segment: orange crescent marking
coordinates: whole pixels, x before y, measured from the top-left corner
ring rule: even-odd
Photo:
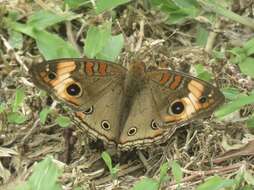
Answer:
[[[59,69],[67,67],[76,67],[75,62],[73,61],[64,61],[62,62],[58,62],[57,65],[58,70]]]
[[[105,76],[106,75],[107,65],[108,64],[103,63],[99,63],[99,71],[100,75]]]
[[[89,75],[87,76],[92,76],[94,72],[93,70],[94,64],[90,62],[87,62],[85,66],[85,72]]]
[[[167,73],[163,73],[163,74],[159,82],[160,84],[164,84],[165,83],[170,79],[170,75]]]
[[[170,84],[170,88],[174,90],[180,85],[182,80],[182,76],[179,75],[175,75],[173,83]]]

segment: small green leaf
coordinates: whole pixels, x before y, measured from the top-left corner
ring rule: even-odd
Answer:
[[[179,184],[183,177],[183,173],[180,166],[177,162],[177,161],[174,160],[172,164],[172,173],[175,179],[177,184]]]
[[[199,78],[203,80],[208,81],[208,82],[211,81],[212,77],[212,74],[207,71],[202,64],[198,64],[194,66],[197,73],[197,78]]]
[[[39,116],[41,124],[43,124],[44,125],[46,121],[48,115],[51,111],[52,110],[48,107],[44,107],[46,108],[43,108],[41,112],[40,111]]]
[[[160,166],[160,173],[159,184],[160,184],[165,181],[168,177],[168,173],[169,165],[167,162],[163,164]]]
[[[99,59],[101,59],[114,62],[116,60],[120,53],[123,47],[124,43],[124,39],[122,34],[120,34],[116,36],[111,36],[107,42],[104,48],[100,51],[96,57]]]
[[[130,1],[131,0],[97,0],[96,3],[96,5],[95,10],[97,14],[99,14],[105,11],[109,11],[122,4],[124,4]]]
[[[109,154],[105,151],[104,151],[101,156],[107,166],[110,171],[111,173],[113,168],[113,167],[111,158]]]
[[[248,128],[254,128],[254,115],[248,119],[246,123]]]
[[[25,95],[24,89],[20,88],[21,89],[16,89],[15,99],[13,103],[12,104],[12,111],[15,112],[18,110],[19,106],[23,103]]]
[[[111,29],[111,22],[109,22],[97,27],[93,26],[91,26],[88,30],[86,38],[85,43],[84,51],[86,56],[90,58],[94,58],[106,45],[109,39],[110,39]]]
[[[17,112],[10,112],[12,113],[8,113],[7,116],[7,121],[10,123],[17,124],[21,124],[25,122],[26,121],[26,117],[24,115]]]
[[[69,117],[62,116],[58,116],[56,119],[56,123],[62,127],[65,128],[69,127],[69,126],[71,123],[71,121]]]
[[[133,188],[130,190],[158,190],[159,188],[159,184],[156,180],[149,178],[145,178],[143,179],[142,179],[136,183],[135,183]]]
[[[205,181],[206,182],[202,184],[197,187],[197,190],[222,190],[224,188],[228,187],[232,187],[235,183],[235,181],[234,180],[222,179],[222,178],[218,176],[213,176],[215,177],[212,177]]]
[[[239,65],[241,72],[252,77],[253,79],[254,77],[254,58],[250,57],[247,57],[243,62],[239,63]]]
[[[251,96],[241,95],[239,95],[239,97],[233,101],[228,103],[229,104],[226,104],[220,108],[215,112],[215,117],[221,118],[235,111],[240,109],[243,106],[247,104],[251,104],[254,103],[254,94],[249,95]]]

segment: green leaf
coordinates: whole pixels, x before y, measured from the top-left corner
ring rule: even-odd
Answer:
[[[80,57],[80,56],[79,52],[75,49],[74,49],[70,43],[65,41],[58,36],[54,34],[52,34],[46,31],[34,29],[33,34],[36,40],[37,45],[40,51],[47,60],[61,58],[75,58]]]
[[[111,158],[109,154],[105,151],[104,151],[101,156],[108,168],[111,173],[113,168],[113,167]]]
[[[159,184],[160,184],[165,181],[166,181],[168,177],[168,173],[169,165],[167,162],[163,164],[160,166],[160,173]]]
[[[51,111],[52,110],[48,107],[44,107],[46,108],[43,108],[41,112],[40,111],[39,116],[41,124],[43,124],[44,125],[46,121],[48,115]]]
[[[71,9],[76,9],[84,5],[91,5],[91,1],[89,0],[64,0],[64,3],[68,5]]]
[[[152,6],[156,6],[157,7],[162,11],[168,15],[167,20],[169,23],[170,24],[178,24],[182,23],[187,20],[187,19],[196,17],[199,13],[201,10],[195,0],[187,0],[189,1],[183,0],[166,0],[168,1],[162,0],[150,0]]]
[[[224,188],[233,186],[235,183],[235,181],[234,180],[222,179],[222,178],[218,176],[213,176],[215,177],[212,177],[205,181],[206,182],[202,184],[197,187],[197,190],[222,190]]]
[[[25,93],[24,89],[20,88],[21,89],[16,89],[15,99],[13,103],[12,104],[12,111],[15,112],[17,111],[20,106],[23,102],[24,101]]]
[[[31,189],[42,190],[48,189],[53,190],[62,190],[61,186],[58,181],[59,181],[58,177],[62,174],[62,170],[58,168],[58,166],[52,161],[52,157],[51,159],[49,156],[47,158],[37,164],[34,168],[32,176],[29,178],[28,183],[31,188]]]
[[[239,63],[239,65],[241,72],[252,77],[254,77],[254,58],[250,57],[247,57],[243,62]]]
[[[133,188],[131,189],[134,190],[158,190],[159,188],[159,184],[156,180],[149,178],[146,178],[142,179],[136,183],[135,184]]]
[[[254,54],[254,38],[252,38],[252,39],[248,41],[245,43],[243,48],[245,49],[247,57],[248,56],[250,56]]]
[[[174,177],[174,180],[175,178],[177,184],[179,184],[183,177],[183,173],[180,166],[177,162],[177,161],[174,160],[172,164],[172,173]]]
[[[69,126],[71,123],[71,121],[69,117],[62,116],[58,116],[56,119],[56,123],[62,127],[65,128],[69,127]]]
[[[21,33],[20,35],[20,33],[13,30],[9,30],[8,32],[10,37],[9,38],[9,42],[13,49],[14,48],[21,49],[23,45],[23,37]]]
[[[197,26],[196,42],[197,45],[201,47],[205,47],[205,45],[206,45],[209,32],[203,27],[199,24]]]
[[[90,58],[94,58],[106,45],[109,39],[110,39],[111,29],[111,22],[109,22],[97,27],[93,26],[91,26],[88,30],[86,38],[85,43],[84,51],[86,56]]]
[[[253,116],[249,118],[246,123],[247,125],[247,127],[252,128],[254,128],[254,116]]]
[[[97,0],[96,3],[96,5],[95,10],[97,14],[99,14],[105,11],[108,11],[113,9],[118,6],[122,4],[124,4],[130,1],[131,0]]]
[[[254,103],[254,94],[249,95],[251,96],[242,95],[240,96],[239,94],[239,97],[233,101],[228,103],[229,104],[226,104],[220,108],[215,112],[215,117],[221,118],[235,111],[240,109],[243,106],[247,104],[251,104]]]
[[[239,89],[232,87],[228,87],[224,88],[221,90],[226,98],[227,99],[232,100],[236,99],[240,96],[242,95],[239,90]]]
[[[26,121],[26,117],[24,115],[17,112],[12,112],[7,114],[7,119],[8,123],[19,124],[21,124],[25,122]]]
[[[195,69],[197,73],[197,78],[199,78],[203,80],[208,81],[208,82],[211,81],[212,77],[212,74],[207,71],[202,64],[198,64],[194,66]]]
[[[100,51],[96,57],[99,59],[107,60],[110,61],[114,62],[116,60],[120,53],[123,47],[124,43],[124,39],[122,34],[120,34],[116,36],[111,36],[107,42],[107,43],[104,48]]]
[[[36,28],[42,30],[42,29],[46,29],[48,27],[64,21],[67,20],[71,20],[77,18],[78,15],[75,14],[69,11],[68,12],[64,12],[60,14],[59,13],[57,14],[53,12],[46,10],[36,11],[32,16],[30,16],[27,22],[27,26]]]

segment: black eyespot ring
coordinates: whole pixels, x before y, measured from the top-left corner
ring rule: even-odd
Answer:
[[[137,132],[137,128],[135,127],[133,127],[129,129],[128,132],[128,136],[132,136],[136,134]]]
[[[81,88],[77,83],[73,83],[69,85],[68,86],[66,89],[67,94],[68,92],[68,95],[73,96],[77,96],[81,95]]]
[[[205,96],[201,96],[199,99],[199,103],[203,103],[202,104],[206,102],[207,101],[207,97]]]
[[[109,121],[105,120],[104,119],[101,123],[101,127],[105,130],[108,130],[106,131],[110,130],[111,127]]]
[[[172,104],[171,104],[170,108],[172,113],[175,114],[181,114],[184,110],[185,109],[184,105],[181,101],[177,101],[175,102]]]
[[[93,113],[94,111],[94,107],[92,106],[90,107],[82,113],[85,113],[83,114],[89,115]]]
[[[56,77],[56,73],[52,72],[49,72],[48,74],[48,78],[51,80],[55,79]]]
[[[154,130],[160,129],[159,128],[159,127],[158,123],[153,120],[152,120],[151,124],[151,128]]]

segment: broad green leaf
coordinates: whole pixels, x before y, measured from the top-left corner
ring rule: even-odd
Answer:
[[[149,178],[146,178],[142,179],[136,183],[135,183],[133,188],[130,190],[159,190],[159,184],[156,180]]]
[[[177,161],[174,160],[172,164],[172,173],[174,177],[174,180],[175,178],[177,184],[179,184],[183,177],[183,173],[180,166],[177,162]]]
[[[221,118],[239,109],[243,106],[247,104],[253,104],[254,102],[254,94],[249,95],[251,96],[240,95],[242,96],[238,95],[240,96],[235,100],[226,104],[220,108],[215,112],[215,116],[219,118]]]
[[[77,18],[78,16],[71,12],[65,12],[56,14],[56,13],[46,10],[36,11],[32,16],[30,16],[27,22],[27,26],[36,28],[41,30],[66,20],[71,20]]]
[[[233,186],[235,183],[235,181],[233,180],[224,179],[218,176],[213,176],[215,177],[212,177],[208,179],[202,184],[198,186],[196,190],[222,190],[224,188]]]
[[[7,114],[7,119],[8,123],[19,124],[21,124],[25,122],[27,118],[22,114],[17,112],[12,112]]]
[[[122,4],[124,4],[130,1],[131,0],[97,0],[96,3],[96,5],[95,10],[97,14],[99,14],[105,11],[109,11]]]
[[[24,89],[20,88],[21,89],[16,89],[16,92],[14,102],[12,104],[12,111],[15,112],[18,110],[19,106],[23,103],[25,95]]]
[[[28,183],[31,188],[31,189],[42,190],[50,189],[51,190],[62,190],[61,186],[59,183],[59,177],[62,173],[62,170],[52,161],[52,157],[51,159],[49,156],[47,158],[37,164],[34,168],[33,173],[30,178],[29,177]]]
[[[109,22],[97,27],[93,26],[91,26],[88,30],[86,38],[85,43],[84,51],[86,56],[90,58],[94,58],[106,45],[109,39],[110,39],[111,29],[111,22]]]
[[[239,65],[241,72],[252,77],[253,79],[254,77],[254,58],[250,57],[247,57],[243,62],[239,63]]]
[[[221,90],[226,98],[227,99],[232,100],[236,99],[240,96],[242,95],[239,90],[239,89],[231,87],[229,87],[225,88],[221,89]]]
[[[58,116],[56,119],[56,123],[62,127],[64,128],[69,127],[69,126],[71,123],[71,121],[69,117],[62,116]]]
[[[63,39],[56,35],[43,30],[40,30],[34,29],[33,32],[34,37],[36,41],[38,47],[40,51],[47,60],[61,58],[75,58],[80,57],[80,55],[78,51],[72,47],[72,45],[68,42],[63,40]]]
[[[254,128],[254,116],[252,116],[252,117],[248,119],[246,123],[247,125],[247,127],[252,128]]]
[[[107,60],[110,61],[114,62],[116,60],[120,53],[123,47],[124,43],[123,35],[121,34],[120,34],[116,36],[111,36],[107,42],[107,43],[104,48],[100,51],[96,57],[99,59]]]
[[[44,125],[46,121],[48,115],[51,111],[52,110],[48,107],[44,107],[46,108],[43,108],[41,112],[39,114],[40,122]]]
[[[89,0],[64,0],[64,3],[68,5],[71,9],[76,9],[84,5],[91,5],[91,1]]]

